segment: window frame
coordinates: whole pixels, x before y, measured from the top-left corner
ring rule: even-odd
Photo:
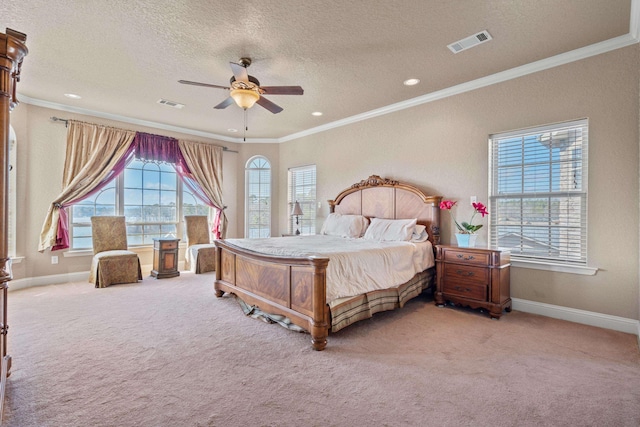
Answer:
[[[245,167],[245,209],[244,234],[245,238],[258,238],[271,237],[272,233],[272,227],[271,223],[272,217],[273,193],[272,169],[270,160],[266,157],[261,155],[256,155],[247,160]],[[250,198],[253,193],[250,188],[253,185],[258,185],[258,201],[267,196],[269,201],[267,210],[258,209],[257,214],[260,222],[257,224],[258,236],[252,237],[251,231],[256,229],[254,224],[250,223],[254,211],[252,208]],[[258,173],[258,182],[253,182],[250,180],[251,172],[257,172],[268,171],[268,187],[269,195],[262,195],[262,187],[266,184],[262,182],[262,173]],[[265,162],[259,168],[257,162]],[[266,220],[263,220],[263,216],[267,216]],[[265,163],[269,167],[264,167]],[[256,166],[252,167],[255,162]]]
[[[74,235],[74,231],[84,228],[91,228],[90,222],[74,222],[73,207],[82,204],[89,205],[93,204],[95,213],[96,205],[110,206],[107,204],[102,204],[96,203],[101,195],[106,191],[113,189],[114,193],[113,197],[114,203],[113,215],[125,215],[125,189],[134,187],[125,187],[126,172],[134,161],[138,161],[146,164],[153,163],[162,163],[160,162],[150,162],[133,159],[127,165],[122,173],[114,178],[108,185],[90,198],[83,201],[69,208],[69,239],[70,243],[69,252],[80,252],[92,250],[92,246],[86,247],[80,247],[74,246],[74,238],[81,237],[86,237]],[[183,219],[185,209],[184,204],[184,192],[191,193],[186,186],[180,179],[176,171],[164,171],[161,173],[170,173],[175,176],[176,208],[176,213],[175,222],[155,222],[137,221],[133,222],[127,219],[126,223],[128,232],[128,237],[135,234],[130,232],[130,227],[143,226],[141,227],[160,225],[160,227],[165,226],[175,226],[175,231],[161,231],[157,233],[147,232],[142,234],[142,243],[132,243],[128,238],[128,246],[132,248],[148,248],[153,246],[153,237],[164,234],[173,234],[179,238],[184,242],[186,241],[186,232]],[[200,201],[194,195],[194,199],[199,202],[197,205],[206,208],[206,215],[210,218],[212,209]],[[149,237],[145,242],[145,236]],[[86,203],[88,199],[90,203]]]
[[[588,118],[489,135],[489,209],[491,213],[489,224],[489,241],[492,247],[499,247],[513,230],[520,229],[520,243],[511,249],[512,266],[584,274],[595,274],[597,269],[588,266],[588,139],[589,127]],[[566,148],[552,147],[548,149],[548,159],[541,158],[541,153],[546,153],[534,143],[541,143],[541,137],[547,137],[550,142],[559,132],[575,132],[574,136],[565,137]],[[524,215],[532,215],[531,208],[536,201],[546,206],[543,221],[533,222]],[[527,252],[525,239],[547,247],[547,254],[532,249]],[[575,238],[565,237],[577,231],[579,237],[577,246]],[[520,155],[520,161],[504,162],[505,156],[517,159]],[[513,211],[507,203],[520,205],[520,210]],[[580,201],[578,209],[571,204],[575,199]],[[558,220],[561,211],[570,215]],[[545,230],[549,240],[539,238]],[[560,188],[554,188],[558,179]],[[565,186],[568,181],[572,187]],[[547,189],[541,191],[543,184]],[[557,143],[563,143],[559,137]],[[514,218],[513,212],[519,212]]]
[[[287,188],[288,200],[287,208],[288,224],[288,233],[293,234],[297,228],[301,234],[317,234],[316,210],[317,196],[317,168],[315,164],[303,166],[288,168],[288,184]],[[314,195],[313,199],[304,197],[298,197],[299,192],[294,191],[298,188],[311,187],[312,186]],[[300,204],[303,214],[299,219],[299,225],[296,225],[296,218],[290,214],[296,201]],[[298,185],[298,179],[297,174],[303,174],[313,170],[312,184],[305,181]]]

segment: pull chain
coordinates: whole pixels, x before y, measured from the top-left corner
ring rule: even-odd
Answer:
[[[244,126],[243,137],[243,141],[246,142],[246,133],[248,130],[248,123],[247,109],[244,109]]]

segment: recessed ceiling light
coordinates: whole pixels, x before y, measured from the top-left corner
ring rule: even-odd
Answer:
[[[404,85],[409,86],[417,85],[420,81],[419,79],[415,78],[410,78],[412,79],[408,79],[403,82]]]
[[[318,111],[310,113],[314,116],[321,116],[324,114],[321,112]]]
[[[232,133],[238,132],[238,130],[234,128],[230,128],[226,130],[229,132],[233,132]]]
[[[81,96],[76,94],[70,93],[65,93],[64,96],[73,99],[81,99]]]

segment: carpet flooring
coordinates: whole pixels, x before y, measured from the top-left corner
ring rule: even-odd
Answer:
[[[14,362],[8,383],[3,426],[458,426],[640,426],[640,356],[636,336],[515,311],[496,321],[477,311],[452,307],[436,308],[428,293],[409,302],[404,309],[380,314],[329,336],[326,351],[312,351],[308,334],[294,332],[244,316],[233,297],[216,298],[213,289],[214,273],[196,275],[184,271],[180,277],[160,280],[147,277],[139,283],[96,289],[89,283],[70,283],[17,290],[9,293],[9,352]]]

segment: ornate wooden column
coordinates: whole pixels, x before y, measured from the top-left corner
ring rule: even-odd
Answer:
[[[0,308],[2,312],[0,318],[0,350],[1,362],[0,385],[0,423],[2,414],[6,384],[6,380],[10,373],[11,363],[11,358],[7,353],[7,335],[8,331],[7,318],[7,282],[12,279],[11,264],[8,254],[9,196],[9,138],[10,112],[17,104],[16,87],[19,80],[21,67],[24,56],[28,53],[25,34],[6,28],[6,34],[0,34],[0,185]]]

